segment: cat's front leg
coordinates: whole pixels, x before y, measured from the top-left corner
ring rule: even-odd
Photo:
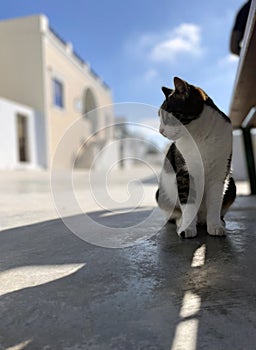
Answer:
[[[177,226],[177,232],[180,237],[185,238],[192,238],[196,236],[197,234],[197,211],[194,205],[190,204],[185,204],[187,205],[181,205],[182,217],[176,222]]]
[[[222,181],[220,181],[208,186],[206,193],[206,197],[207,219],[207,231],[210,235],[217,236],[224,236],[226,235],[226,231],[224,226],[221,220],[221,213],[222,201],[223,191],[224,185]]]
[[[197,234],[197,226],[196,228],[197,220],[197,213],[198,211],[196,207],[196,199],[195,195],[196,191],[194,189],[194,182],[192,176],[190,176],[185,166],[177,172],[176,177],[178,190],[178,194],[180,205],[182,215],[180,219],[177,223],[177,232],[180,237],[185,238],[194,238]]]

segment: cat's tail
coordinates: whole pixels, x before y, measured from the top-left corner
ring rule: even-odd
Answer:
[[[230,176],[227,181],[226,186],[226,190],[223,197],[222,208],[221,213],[221,217],[223,218],[227,211],[234,201],[236,197],[236,187],[235,182],[232,176]]]
[[[155,195],[156,202],[158,203],[159,193],[159,188],[158,188]]]

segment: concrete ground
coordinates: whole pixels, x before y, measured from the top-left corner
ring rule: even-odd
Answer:
[[[0,349],[19,350],[24,349],[63,350],[123,350],[162,349],[255,350],[256,338],[256,280],[255,276],[256,256],[256,201],[256,197],[238,197],[227,217],[228,236],[224,238],[212,238],[202,230],[196,239],[182,240],[177,237],[173,224],[162,227],[157,217],[152,227],[147,226],[147,219],[142,227],[141,243],[122,248],[113,249],[91,244],[74,235],[58,216],[51,198],[49,183],[49,174],[42,172],[22,172],[16,173],[0,173],[1,206],[0,263]],[[105,216],[103,208],[90,197],[90,192],[84,183],[88,183],[88,174],[76,173],[77,191],[83,210],[92,212],[92,217],[102,224],[111,226],[114,231],[126,227],[128,233],[132,234],[134,222],[143,221],[154,205],[153,195],[156,185],[149,171],[144,169],[134,169],[129,172],[116,172],[113,176],[112,193],[117,202],[122,196],[122,189],[129,178],[128,173],[142,180],[145,192],[140,207],[126,213],[115,211]],[[153,227],[155,231],[149,237],[146,233]],[[97,188],[101,189],[102,183],[96,179]],[[78,221],[78,212],[71,220]],[[63,203],[63,213],[67,210]]]

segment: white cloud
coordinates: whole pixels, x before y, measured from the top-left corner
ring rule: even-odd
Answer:
[[[219,58],[218,65],[220,67],[232,67],[237,66],[239,59],[239,57],[233,54],[229,54],[224,57],[220,59]]]
[[[173,29],[165,35],[165,39],[159,41],[154,44],[150,51],[150,58],[155,61],[168,61],[168,62],[176,60],[181,54],[190,54],[196,56],[201,54],[203,50],[201,44],[201,29],[198,25],[192,24],[184,23]]]
[[[187,55],[200,56],[204,50],[201,43],[201,27],[195,24],[187,23],[183,23],[176,27],[175,27],[168,31],[155,33],[145,33],[135,39],[129,41],[126,45],[126,50],[134,56],[138,56],[144,60],[147,59],[152,62],[162,63],[165,62],[169,63],[174,62],[181,58],[182,56]]]

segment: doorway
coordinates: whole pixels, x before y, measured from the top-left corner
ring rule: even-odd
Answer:
[[[29,160],[29,149],[28,130],[28,119],[25,115],[17,114],[17,123],[18,151],[18,161],[21,162],[28,162]]]
[[[89,119],[91,123],[91,134],[93,135],[97,132],[98,128],[98,116],[97,105],[95,99],[95,97],[91,89],[89,88],[87,88],[84,93],[83,102],[83,113],[84,117]]]

